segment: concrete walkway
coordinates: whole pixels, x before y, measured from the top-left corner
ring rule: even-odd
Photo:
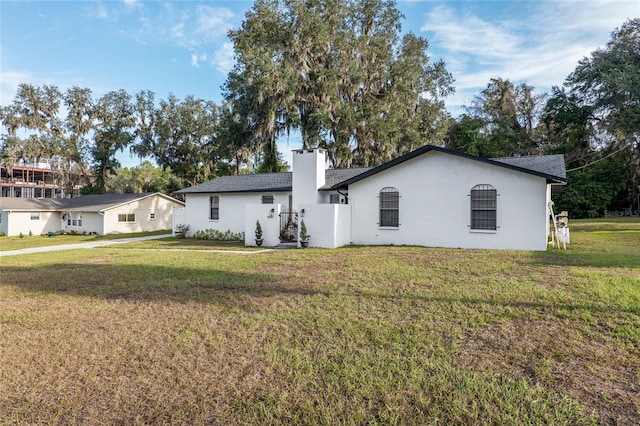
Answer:
[[[29,248],[7,251],[0,251],[0,257],[21,255],[22,254],[27,254],[49,252],[74,249],[93,248],[102,247],[110,245],[122,244],[132,242],[143,241],[170,237],[172,234],[161,234],[163,235],[158,235],[139,237],[134,237],[100,241],[79,243],[67,244]]]

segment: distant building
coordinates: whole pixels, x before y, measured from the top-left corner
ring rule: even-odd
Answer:
[[[60,233],[76,232],[80,234],[96,234],[101,235],[138,232],[145,232],[171,229],[173,225],[173,214],[175,209],[183,209],[184,203],[161,193],[143,193],[141,194],[108,194],[84,195],[69,199],[0,198],[0,232],[8,236],[31,233],[35,235],[46,234],[51,232]]]
[[[33,163],[22,162],[12,165],[0,164],[0,197],[5,198],[70,198],[78,196],[81,193],[83,180],[81,174],[72,172],[71,175],[75,182],[71,191],[64,183],[63,177],[65,172],[60,168],[58,160],[50,160]]]

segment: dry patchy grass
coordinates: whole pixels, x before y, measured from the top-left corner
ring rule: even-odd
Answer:
[[[610,251],[592,251],[591,231],[573,231],[571,251],[539,253],[435,249],[412,247],[350,247],[337,250],[280,250],[245,257],[232,254],[107,248],[3,259],[0,286],[0,424],[257,424],[640,424],[640,268],[629,252],[640,240],[612,244]]]

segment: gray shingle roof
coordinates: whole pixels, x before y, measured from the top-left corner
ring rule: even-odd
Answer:
[[[69,199],[65,207],[66,210],[75,211],[101,211],[114,206],[144,198],[152,195],[155,193],[129,193],[127,194],[106,194],[84,195],[75,198]]]
[[[325,185],[318,189],[325,191],[343,187],[429,151],[433,150],[463,157],[543,177],[552,182],[562,183],[566,182],[566,175],[563,155],[535,156],[488,159],[458,152],[430,145],[425,146],[405,155],[373,168],[326,169]],[[204,193],[247,192],[286,192],[292,190],[292,172],[283,173],[274,173],[228,176],[224,176],[192,187],[179,190],[175,194]]]
[[[215,179],[192,187],[179,190],[174,193],[178,194],[199,193],[251,192],[288,192],[292,190],[292,172],[283,172],[281,173],[270,173],[246,175],[223,176]],[[326,170],[325,179],[325,185],[320,188],[320,190],[328,190],[341,182],[353,177],[370,169],[368,168],[352,168],[348,169],[330,169]]]
[[[27,198],[16,198],[0,197],[0,208],[4,210],[13,210],[36,211],[55,211],[60,209],[64,204],[65,199],[57,199],[45,198],[41,199]]]
[[[333,188],[339,185],[340,183],[352,178],[371,169],[371,168],[362,167],[360,168],[338,169],[328,169],[326,172],[325,185],[320,188],[320,190],[328,190]]]
[[[175,192],[177,194],[200,193],[246,192],[261,192],[268,191],[272,192],[285,191],[291,191],[292,187],[292,176],[291,172],[284,172],[280,173],[271,173],[244,175],[223,176],[204,183],[180,190]]]
[[[122,204],[141,199],[157,194],[164,197],[164,195],[156,193],[141,193],[135,194],[132,193],[128,194],[106,194],[84,195],[70,199],[51,199],[13,198],[0,198],[0,208],[7,210],[42,211],[56,211],[60,210],[73,211],[101,211]],[[182,202],[174,200],[178,203]]]
[[[566,179],[566,172],[564,160],[564,156],[560,153],[555,155],[526,156],[520,157],[511,157],[493,158],[492,160],[522,168],[535,171],[563,179]]]

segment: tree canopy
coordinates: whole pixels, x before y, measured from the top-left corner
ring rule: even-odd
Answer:
[[[233,42],[237,61],[224,86],[227,101],[247,105],[247,125],[257,137],[260,145],[273,142],[276,137],[294,130],[300,131],[304,147],[322,147],[327,149],[331,163],[336,167],[376,164],[407,152],[428,142],[437,143],[442,139],[448,122],[443,99],[453,91],[452,78],[441,61],[432,63],[427,53],[427,40],[410,33],[400,38],[402,16],[392,1],[372,0],[257,0],[239,29],[230,31],[229,36]]]

